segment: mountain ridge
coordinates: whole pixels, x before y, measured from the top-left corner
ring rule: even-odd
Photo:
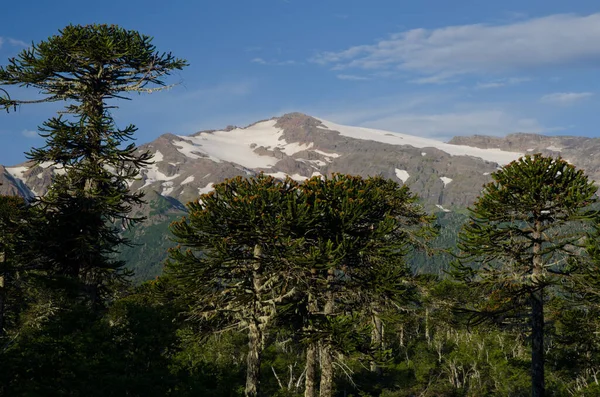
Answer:
[[[173,245],[168,228],[171,222],[185,214],[185,204],[212,190],[214,184],[236,176],[252,176],[262,172],[280,178],[288,175],[299,181],[338,172],[366,177],[378,175],[408,185],[428,211],[438,213],[439,222],[458,228],[465,216],[464,210],[475,201],[483,185],[491,180],[490,174],[506,163],[528,153],[539,152],[551,155],[566,154],[575,166],[592,171],[591,177],[600,181],[600,156],[591,155],[600,152],[600,139],[572,137],[551,137],[528,134],[511,134],[504,138],[480,136],[454,138],[448,143],[388,131],[346,126],[298,113],[292,113],[255,122],[245,127],[229,126],[221,130],[199,131],[190,135],[164,134],[150,142],[140,145],[139,152],[148,150],[154,154],[154,163],[142,169],[139,178],[130,185],[131,190],[144,190],[146,203],[134,209],[134,215],[147,217],[145,223],[123,232],[134,244],[130,247],[122,247],[120,256],[135,273],[135,281],[139,282],[160,275],[167,249]],[[11,167],[0,166],[0,193],[28,197],[45,194],[54,174],[65,170],[46,164],[34,164],[25,162]],[[457,229],[446,232],[435,244],[441,246],[454,238]],[[415,256],[414,268],[427,268],[428,259]]]
[[[260,120],[245,127],[229,126],[221,130],[198,131],[190,135],[163,134],[153,141],[140,145],[139,151],[149,150],[154,156],[154,163],[143,169],[139,179],[131,184],[131,190],[152,190],[166,197],[171,197],[182,203],[195,199],[201,194],[209,191],[214,184],[238,175],[249,176],[262,172],[282,179],[286,174],[299,181],[315,176],[322,176],[337,172],[367,176],[380,175],[410,186],[413,191],[420,196],[425,206],[432,209],[464,208],[474,201],[482,185],[490,180],[489,174],[499,167],[527,153],[538,152],[551,155],[567,154],[574,164],[590,170],[596,180],[600,180],[600,162],[592,158],[583,158],[579,153],[589,154],[589,141],[600,153],[600,139],[573,137],[556,137],[518,133],[502,138],[479,135],[468,137],[455,137],[447,143],[417,136],[363,127],[346,126],[300,113],[289,113],[282,116]],[[5,183],[0,188],[2,194],[44,195],[53,174],[62,170],[46,165],[26,163],[0,169],[0,176]],[[582,147],[576,147],[582,142],[587,143]]]

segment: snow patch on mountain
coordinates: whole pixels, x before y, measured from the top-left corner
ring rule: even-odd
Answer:
[[[339,158],[341,155],[337,153],[330,153],[319,150],[313,150],[313,151],[326,157],[333,158]],[[329,158],[328,160],[330,161]]]
[[[182,185],[190,183],[194,181],[194,176],[188,176],[187,178],[183,180],[180,184]]]
[[[207,157],[216,162],[225,161],[235,163],[247,168],[271,168],[280,160],[276,157],[258,154],[257,150],[263,148],[270,151],[278,149],[289,156],[302,151],[308,150],[313,147],[313,143],[286,142],[283,138],[283,130],[275,127],[277,120],[260,122],[246,128],[237,128],[227,131],[202,132],[192,136],[178,136],[182,140],[173,142],[179,152],[193,159]]]
[[[173,183],[173,181],[169,181],[162,183],[163,191],[162,189],[161,195],[166,196],[173,192],[174,188]]]
[[[212,182],[202,188],[198,188],[198,191],[200,195],[209,193],[214,190],[213,188],[214,184]]]
[[[448,185],[449,183],[453,181],[453,179],[448,177],[440,177],[440,180],[443,182],[444,186]]]
[[[403,170],[396,168],[395,171],[396,176],[404,183],[406,183],[406,182],[410,176],[408,172],[405,170]]]
[[[447,153],[454,156],[471,156],[476,157],[503,165],[520,158],[523,154],[521,153],[504,151],[499,149],[483,149],[467,146],[450,144],[427,138],[423,138],[405,134],[361,127],[344,126],[321,119],[317,119],[323,124],[317,128],[326,130],[339,132],[342,136],[346,136],[354,139],[369,140],[396,145],[407,145],[418,148],[434,147]]]
[[[22,166],[18,167],[7,167],[5,168],[8,173],[15,178],[19,179],[23,179],[23,175],[29,168],[27,167]]]
[[[178,173],[172,176],[169,176],[160,171],[159,171],[157,163],[161,162],[164,158],[162,153],[157,150],[154,155],[154,163],[141,170],[141,174],[145,177],[145,183],[140,189],[150,185],[158,181],[165,182],[172,180],[180,176]]]
[[[278,179],[284,180],[289,175],[283,172],[277,172],[275,173],[267,173],[266,175],[272,176]],[[296,181],[301,182],[309,178],[296,173],[297,174],[290,175],[289,174],[290,178]]]

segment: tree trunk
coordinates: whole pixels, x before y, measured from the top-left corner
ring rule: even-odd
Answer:
[[[401,347],[404,347],[404,324],[401,324],[400,327],[399,343]]]
[[[320,397],[329,397],[333,396],[333,380],[334,376],[333,363],[333,358],[330,339],[329,337],[322,341],[320,354],[321,364]],[[328,281],[328,290],[326,294],[326,301],[324,309],[324,313],[327,317],[332,314],[334,309],[334,294],[332,289],[333,285],[334,277],[333,269],[330,269],[327,279]]]
[[[245,397],[254,397],[258,396],[260,370],[262,349],[261,346],[262,337],[259,326],[258,324],[254,323],[249,325],[248,334],[249,339],[248,344],[249,349],[247,357],[247,367],[245,393]]]
[[[383,345],[383,323],[376,310],[374,308],[372,318],[372,325],[373,327],[371,335],[371,343],[375,348],[377,352],[381,352]],[[370,370],[375,373],[381,376],[381,368],[376,361],[371,361],[370,366]]]
[[[317,389],[317,359],[318,347],[317,342],[311,341],[307,347],[306,356],[305,390],[304,397],[316,397]],[[308,300],[308,309],[309,315],[318,312],[318,305],[313,294],[309,293]],[[310,324],[307,329],[309,333],[314,330]]]
[[[533,258],[532,281],[534,290],[531,294],[531,323],[532,341],[531,364],[532,392],[532,397],[543,397],[545,393],[544,374],[544,312],[543,307],[544,291],[542,283],[544,270],[543,263],[543,259],[540,254],[542,248],[541,237],[541,222],[536,220],[533,236],[534,241],[533,248]]]
[[[262,255],[262,248],[257,243],[254,248],[253,255],[256,260],[254,263],[253,280],[254,303],[253,308],[252,319],[249,324],[248,331],[248,345],[249,349],[247,359],[247,365],[245,397],[254,397],[258,395],[259,389],[259,381],[262,351],[264,346],[264,332],[267,325],[269,316],[267,314],[261,300],[263,279],[262,275],[260,271],[261,266],[260,259]]]
[[[333,397],[333,379],[334,375],[333,366],[333,358],[330,343],[326,341],[321,345],[321,370],[320,393],[320,397]]]
[[[531,365],[532,387],[532,397],[543,397],[545,388],[544,381],[544,325],[543,302],[543,290],[532,293],[531,299],[532,311],[531,315],[532,325],[532,346]]]
[[[5,263],[5,252],[0,252],[0,267],[1,271],[0,276],[0,337],[4,336],[5,318],[5,273],[4,269]]]
[[[425,310],[425,336],[428,346],[431,346],[431,341],[429,325],[429,310],[427,307]]]
[[[305,382],[305,386],[304,397],[316,397],[316,380],[317,372],[316,368],[317,360],[317,346],[315,342],[311,342],[307,348],[306,355],[306,365]]]

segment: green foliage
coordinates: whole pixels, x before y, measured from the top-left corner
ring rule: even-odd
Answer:
[[[590,244],[589,239],[600,218],[599,212],[592,207],[598,200],[596,195],[597,187],[587,178],[583,172],[560,158],[555,159],[536,155],[523,157],[492,174],[493,181],[485,186],[481,195],[472,208],[469,222],[464,226],[459,238],[458,248],[464,253],[456,265],[455,276],[478,288],[486,297],[478,301],[467,303],[465,311],[470,312],[475,323],[491,320],[499,323],[517,325],[531,331],[532,355],[532,388],[534,397],[543,395],[544,385],[544,325],[546,317],[544,307],[548,292],[555,294],[577,291],[577,279],[589,273],[591,268],[597,270],[587,249]]]
[[[536,349],[535,330],[527,317],[538,304],[545,355],[547,396],[600,396],[599,219],[596,188],[583,173],[563,160],[529,155],[497,171],[471,210],[459,236],[454,232],[465,218],[463,213],[441,213],[435,221],[423,211],[410,191],[390,180],[339,175],[299,183],[265,176],[230,179],[188,205],[184,218],[176,204],[155,193],[146,212],[140,206],[142,194],[128,191],[128,184],[150,158],[127,144],[136,127],[115,128],[107,101],[165,87],[164,78],[187,63],[156,51],[149,37],[111,25],[67,26],[59,34],[26,50],[0,69],[0,84],[34,87],[45,96],[37,101],[14,100],[0,88],[0,106],[8,110],[25,103],[66,100],[66,116],[51,118],[40,130],[48,143],[29,154],[35,162],[52,162],[59,169],[47,196],[36,198],[31,206],[21,199],[0,196],[0,394],[14,396],[302,396],[307,374],[307,345],[319,351],[322,370],[312,381],[321,381],[335,369],[331,388],[320,392],[337,396],[528,396],[531,392],[529,376],[530,354]],[[174,220],[171,229],[179,246],[170,250],[167,274],[131,289],[122,283],[124,258],[137,273],[137,282],[158,275],[164,253],[160,248],[172,242],[165,232],[165,221]],[[460,249],[453,280],[443,277],[455,245]],[[256,387],[260,378],[260,392],[248,387],[249,372]],[[147,217],[144,229],[127,227]],[[143,243],[126,247],[128,241]]]
[[[560,158],[556,159],[536,155],[525,157],[504,167],[492,175],[494,181],[485,186],[481,196],[471,210],[470,219],[461,232],[458,247],[463,253],[454,276],[474,282],[489,294],[489,299],[478,303],[474,309],[481,313],[506,316],[518,313],[531,293],[549,286],[564,284],[569,276],[574,276],[588,269],[590,262],[585,250],[591,232],[600,218],[593,206],[597,201],[595,185],[579,170]]]
[[[129,191],[128,184],[138,176],[140,167],[148,164],[151,156],[148,152],[138,154],[134,143],[124,144],[131,139],[136,129],[132,124],[122,129],[116,127],[110,111],[116,107],[106,102],[134,92],[151,92],[165,87],[163,79],[173,71],[185,66],[186,62],[167,54],[157,52],[150,37],[112,25],[69,25],[55,35],[24,50],[5,67],[0,67],[0,85],[16,85],[35,88],[45,96],[41,100],[29,101],[0,97],[0,105],[7,110],[26,103],[65,101],[65,111],[59,116],[50,119],[39,129],[47,144],[28,153],[29,158],[37,163],[50,163],[63,172],[57,172],[46,196],[33,199],[41,218],[37,224],[44,236],[43,254],[50,274],[80,280],[82,292],[98,305],[109,284],[118,282],[122,276],[123,263],[114,257],[118,247],[129,242],[121,235],[120,229],[143,219],[131,216],[132,206],[141,204],[143,193]]]

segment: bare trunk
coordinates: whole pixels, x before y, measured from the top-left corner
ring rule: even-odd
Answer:
[[[245,397],[256,397],[258,394],[259,380],[261,360],[261,351],[262,353],[261,344],[262,336],[258,324],[252,324],[249,326],[248,335],[249,339],[248,344],[249,349],[247,357],[247,371],[246,376]]]
[[[400,327],[399,343],[401,347],[404,347],[404,324],[401,324]]]
[[[262,248],[257,244],[254,248],[254,257],[257,259],[254,264],[253,280],[254,300],[254,311],[248,329],[248,345],[249,349],[247,357],[247,362],[245,394],[246,397],[254,397],[258,396],[259,388],[259,381],[261,361],[261,357],[264,344],[264,330],[266,327],[266,318],[261,300],[262,277],[260,273],[260,258],[262,254]]]
[[[316,369],[317,361],[317,348],[316,343],[312,342],[307,348],[306,355],[306,369],[305,386],[304,397],[316,397],[316,385],[317,367]]]
[[[373,310],[372,321],[372,325],[373,327],[371,335],[371,342],[377,352],[381,352],[383,345],[383,325],[382,321],[377,312],[377,310]],[[381,368],[376,361],[371,361],[370,366],[370,370],[375,373],[381,376]]]
[[[6,295],[5,286],[5,275],[4,271],[5,261],[5,253],[0,251],[0,268],[2,272],[0,275],[0,337],[4,336],[5,318],[5,293]]]
[[[531,294],[531,320],[532,342],[531,365],[532,391],[532,397],[543,397],[545,393],[544,370],[544,313],[543,306],[544,292],[543,285],[541,285],[544,270],[543,265],[542,258],[540,254],[542,247],[541,240],[541,221],[536,221],[534,234],[532,279],[534,291]]]
[[[333,380],[334,376],[333,363],[333,358],[330,339],[330,337],[322,341],[320,354],[321,364],[320,396],[321,397],[329,397],[333,396]],[[324,314],[327,316],[332,314],[334,309],[334,294],[332,288],[333,281],[334,279],[333,270],[329,271],[328,279],[329,289],[326,294],[327,298],[324,309]]]
[[[532,294],[531,298],[532,310],[532,354],[531,358],[532,394],[533,397],[543,397],[545,388],[544,383],[544,325],[543,302],[543,293],[541,290]]]
[[[316,397],[317,393],[317,360],[318,346],[316,342],[312,341],[308,346],[306,352],[306,372],[304,397]],[[308,310],[311,315],[318,311],[318,305],[314,296],[309,293],[308,300]],[[312,326],[308,327],[309,332],[313,330]]]
[[[326,341],[321,347],[321,369],[320,392],[320,397],[333,397],[333,379],[334,375],[333,366],[333,358],[330,344]]]
[[[425,310],[425,336],[427,343],[430,347],[431,344],[431,341],[429,325],[429,310],[427,307]]]

